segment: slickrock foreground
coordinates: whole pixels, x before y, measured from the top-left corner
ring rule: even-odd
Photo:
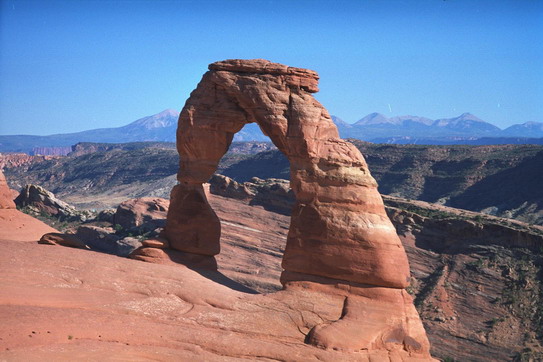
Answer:
[[[339,138],[338,132],[327,111],[311,95],[318,90],[318,76],[315,72],[260,60],[229,60],[211,64],[208,71],[187,101],[180,115],[177,133],[177,147],[181,160],[178,176],[179,184],[172,189],[170,206],[164,235],[172,249],[210,258],[220,253],[221,223],[208,202],[202,186],[216,170],[221,157],[226,153],[235,133],[248,123],[256,122],[290,161],[292,188],[296,197],[282,265],[284,270],[280,279],[287,293],[295,295],[312,290],[342,300],[342,314],[335,320],[310,323],[310,330],[305,339],[309,344],[328,349],[387,352],[402,360],[413,357],[430,359],[428,340],[411,298],[404,288],[408,286],[409,270],[406,254],[393,226],[387,216],[375,182],[361,153],[351,144]]]
[[[80,249],[37,244],[39,233],[36,227],[40,222],[28,216],[34,223],[28,227],[36,234],[27,241],[16,241],[20,231],[15,223],[0,223],[8,238],[0,237],[0,290],[0,360],[15,361],[111,360],[210,361],[261,360],[303,361],[380,361],[397,360],[420,361],[416,356],[408,357],[402,349],[367,351],[320,349],[305,343],[313,326],[338,320],[344,312],[344,295],[314,288],[302,288],[258,295],[215,270],[192,269],[177,263],[153,264]],[[230,237],[252,236],[252,245],[270,225],[271,215],[261,215],[262,224],[240,225],[230,218],[223,221]],[[219,264],[228,264],[231,270],[237,261],[242,265],[272,265],[263,253],[247,252],[227,246],[225,250],[229,260],[218,258]],[[225,216],[234,214],[227,201],[213,200],[214,204]],[[265,241],[264,247],[280,249],[284,246]],[[356,322],[361,316],[355,314],[348,323]],[[375,323],[375,318],[364,317],[365,321]],[[390,304],[380,303],[379,308],[389,308]],[[258,208],[250,213],[266,212]]]
[[[268,295],[251,294],[237,290],[240,286],[217,273],[196,272],[182,265],[159,265],[78,249],[23,242],[0,240],[0,267],[2,292],[0,296],[0,360],[17,361],[107,360],[214,361],[257,360],[308,361],[369,361],[367,352],[324,350],[304,343],[305,336],[313,324],[336,320],[341,317],[344,297],[311,290],[283,291]],[[403,355],[402,351],[372,353],[372,361],[386,361]]]

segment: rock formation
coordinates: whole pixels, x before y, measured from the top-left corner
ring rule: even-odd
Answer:
[[[211,193],[231,198],[250,201],[250,205],[260,205],[268,210],[287,215],[290,215],[295,199],[294,195],[287,180],[273,178],[264,180],[256,177],[252,178],[250,182],[240,183],[224,175],[216,174],[212,176],[209,182]]]
[[[393,226],[387,216],[375,182],[361,153],[350,143],[339,139],[338,132],[327,111],[312,96],[318,89],[318,74],[312,71],[259,60],[228,60],[211,64],[181,112],[177,132],[177,148],[181,158],[178,185],[173,188],[164,235],[172,248],[184,252],[212,256],[220,252],[220,221],[209,205],[202,185],[212,176],[236,133],[246,124],[256,122],[290,161],[291,183],[296,199],[282,265],[284,269],[281,280],[287,290],[317,289],[345,297],[344,312],[339,320],[314,326],[309,335],[308,342],[324,348],[396,351],[395,358],[410,356],[429,358],[429,344],[411,298],[405,290],[410,278],[407,257]]]
[[[85,243],[76,236],[72,234],[58,233],[47,233],[42,236],[38,242],[40,244],[53,245],[57,245],[77,248],[86,249],[90,249]]]
[[[10,189],[8,185],[5,177],[1,170],[0,171],[0,209],[13,209],[15,208],[15,204],[13,200],[13,193],[11,189]]]
[[[43,213],[57,217],[61,220],[76,221],[85,221],[93,216],[92,212],[88,211],[79,211],[73,206],[59,199],[51,192],[40,186],[30,184],[25,186],[15,200],[16,205],[21,208],[25,207],[35,214]]]
[[[180,114],[177,145],[181,158],[181,167],[178,177],[180,184],[173,189],[166,235],[174,249],[213,256],[219,252],[220,224],[205,199],[201,185],[210,178],[230,145],[233,135],[249,122],[256,122],[288,158],[291,165],[291,183],[297,199],[294,210],[283,266],[288,271],[386,287],[403,288],[408,285],[409,275],[407,258],[393,227],[387,217],[374,181],[360,152],[351,144],[340,139],[336,128],[327,112],[311,95],[317,91],[318,75],[314,72],[259,60],[250,61],[232,60],[212,64]]]
[[[113,218],[113,223],[120,226],[124,229],[128,230],[133,229],[140,229],[143,231],[150,231],[160,227],[164,227],[165,220],[169,204],[169,200],[158,198],[152,198],[148,197],[146,198],[132,199],[124,201],[119,205]]]

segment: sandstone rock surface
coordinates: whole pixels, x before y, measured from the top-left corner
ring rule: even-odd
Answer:
[[[38,241],[43,234],[59,231],[34,218],[15,209],[14,196],[13,190],[8,187],[6,179],[0,169],[0,239],[22,241]]]
[[[146,229],[144,231],[150,231],[164,226],[169,205],[169,200],[158,198],[148,198],[143,198],[127,200],[123,202],[119,205],[113,218],[113,223],[120,226],[124,229],[128,230],[133,229]]]
[[[515,246],[507,248],[497,245],[478,245],[474,240],[452,240],[446,244],[455,246],[451,254],[442,254],[431,251],[443,241],[449,239],[445,228],[425,222],[419,225],[435,228],[418,234],[415,215],[389,208],[389,215],[398,228],[409,258],[413,278],[409,290],[415,293],[417,307],[432,345],[432,355],[462,361],[503,361],[510,360],[529,346],[533,351],[536,347],[523,341],[526,334],[538,334],[537,319],[527,314],[543,305],[537,295],[541,266],[537,252],[532,253],[531,270],[526,271],[526,250]],[[219,272],[232,279],[272,297],[280,288],[281,261],[290,220],[287,216],[267,211],[260,206],[249,206],[248,202],[213,195],[208,195],[210,204],[220,218],[222,227],[221,252],[216,258]],[[40,312],[41,293],[36,289],[37,300],[31,302],[29,291],[33,288],[52,287],[58,296],[51,302],[58,303],[59,313],[71,314],[80,326],[88,325],[85,314],[78,314],[66,309],[66,300],[84,292],[90,303],[103,293],[102,283],[84,284],[78,289],[66,290],[64,280],[84,280],[81,273],[71,269],[73,265],[64,262],[65,254],[58,247],[24,248],[22,255],[33,260],[32,269],[26,269],[26,263],[20,266],[22,259],[8,261],[5,267],[20,275],[21,289],[26,293],[19,293],[20,301],[35,317],[26,324],[13,320],[14,325],[6,327],[19,331],[20,343],[43,337],[38,329],[32,338],[28,325],[34,327],[47,325]],[[78,329],[57,340],[67,354],[92,353],[91,346],[96,351],[93,360],[107,349],[110,354],[119,349],[135,358],[145,347],[135,342],[125,345],[126,330],[110,330],[109,337],[86,342],[79,338]],[[155,284],[164,282],[157,279],[142,280],[139,268],[125,269],[115,263],[119,258],[103,255],[107,262],[96,267],[95,274],[101,268],[117,286],[106,283],[106,287],[113,289],[124,285],[124,277],[131,283],[138,280],[138,290],[153,289]],[[18,359],[27,361],[37,347],[31,343],[15,348],[12,339],[5,344],[9,356],[25,356]],[[49,274],[59,277],[50,279],[51,284],[33,285],[34,273]],[[355,360],[359,354],[337,353],[331,356],[337,360]],[[179,356],[189,353],[184,348],[194,348],[187,344],[178,344],[172,354]],[[483,227],[489,233],[480,240],[485,244],[500,236],[490,229]],[[144,328],[153,316],[132,321],[134,328]],[[94,263],[97,252],[79,251],[88,263]],[[189,296],[197,294],[201,286],[193,287],[191,280],[186,280]],[[61,347],[52,342],[43,349],[60,351]],[[432,244],[419,240],[423,235],[434,236]],[[161,360],[167,360],[157,345],[153,356],[161,355]],[[9,281],[7,273],[4,279],[0,278],[0,288]],[[150,273],[156,273],[155,266],[149,266],[144,269]],[[56,264],[43,263],[56,255]],[[103,326],[96,326],[97,335],[103,335]],[[20,244],[1,244],[3,250]],[[266,326],[260,325],[263,338],[267,338],[264,333]],[[196,360],[212,358],[201,354]],[[427,215],[429,210],[423,209],[420,215]],[[513,305],[506,295],[516,299]],[[460,251],[457,244],[464,244],[464,249]],[[166,255],[173,270],[174,263]],[[174,309],[169,318],[176,318]],[[221,334],[217,333],[217,341],[222,340]],[[225,351],[232,358],[234,351]],[[67,335],[75,336],[72,340],[67,340]],[[0,255],[0,269],[4,262]],[[5,310],[8,316],[13,309]],[[0,234],[5,226],[0,224]],[[281,346],[291,351],[291,346]],[[493,267],[491,260],[498,261]],[[253,342],[259,339],[253,335]],[[530,275],[525,280],[520,277]],[[123,294],[119,288],[116,293]]]
[[[72,234],[56,233],[47,233],[42,236],[38,242],[39,244],[56,245],[65,246],[84,249],[90,249],[87,245],[76,236]]]
[[[287,245],[283,260],[283,268],[288,271],[386,287],[403,288],[408,285],[409,269],[405,252],[386,213],[376,185],[360,152],[350,143],[339,139],[337,129],[325,108],[313,98],[312,93],[317,92],[318,76],[315,72],[260,60],[229,60],[211,64],[208,71],[187,101],[180,115],[177,136],[177,147],[182,160],[178,178],[180,183],[172,192],[166,235],[174,249],[213,256],[219,252],[220,226],[201,189],[201,185],[211,177],[232,141],[233,135],[247,123],[256,122],[291,162],[291,182],[296,198]]]
[[[221,223],[208,202],[202,185],[213,175],[221,158],[227,151],[235,134],[247,123],[256,123],[290,161],[291,186],[296,197],[282,265],[284,269],[281,280],[286,290],[298,293],[305,289],[318,289],[329,295],[342,295],[344,312],[333,321],[313,325],[307,342],[323,348],[345,350],[402,351],[395,358],[401,359],[410,356],[429,359],[429,344],[421,322],[411,300],[403,288],[407,287],[410,276],[406,253],[386,212],[375,182],[361,153],[350,143],[339,139],[338,132],[327,111],[311,95],[318,90],[318,76],[314,71],[258,60],[230,60],[213,63],[186,103],[180,115],[177,132],[177,148],[181,158],[178,184],[173,188],[164,235],[174,250],[212,257],[220,252]]]
[[[7,183],[6,179],[0,168],[0,209],[13,209],[16,207],[14,202],[13,199],[13,193],[11,189],[9,187]]]
[[[27,241],[37,242],[44,234],[59,231],[34,218],[15,209],[0,209],[0,239],[6,240]]]
[[[294,361],[394,361],[402,359],[409,361],[421,361],[402,350],[342,351],[321,349],[304,343],[305,336],[315,324],[338,319],[342,312],[345,297],[313,289],[303,289],[264,295],[240,291],[234,282],[210,271],[192,270],[180,264],[170,265],[153,264],[72,248],[57,248],[39,244],[0,240],[0,274],[0,319],[0,360],[15,361],[109,360],[212,361],[269,360]]]

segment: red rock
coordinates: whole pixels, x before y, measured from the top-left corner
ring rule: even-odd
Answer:
[[[0,209],[0,239],[7,240],[25,241],[34,242],[38,241],[43,234],[59,231],[34,218],[15,209]]]
[[[182,252],[170,249],[143,246],[135,250],[128,256],[129,258],[156,264],[179,265],[179,264],[188,265],[193,268],[213,270],[217,271],[217,264],[214,257]]]
[[[308,331],[323,321],[332,321],[341,317],[345,296],[312,289],[301,289],[265,295],[241,292],[212,270],[192,270],[180,264],[151,264],[100,253],[82,251],[74,248],[54,248],[47,245],[0,240],[0,291],[0,360],[19,361],[109,360],[113,356],[121,360],[197,361],[264,360],[287,361],[422,361],[421,355],[404,349],[382,350],[339,351],[315,347],[304,343]]]
[[[12,241],[20,233],[25,231],[12,222],[1,226],[0,231],[8,230],[10,237],[4,240],[0,234],[0,275],[0,318],[4,321],[0,325],[0,359],[27,360],[103,359],[114,354],[121,359],[198,360],[252,359],[345,361],[396,360],[414,361],[427,360],[426,344],[422,344],[416,316],[411,314],[408,303],[402,303],[403,289],[362,287],[351,284],[336,285],[337,280],[309,280],[301,283],[298,276],[291,281],[283,280],[286,290],[266,295],[256,295],[216,271],[215,258],[167,249],[141,248],[132,255],[151,264],[105,254]],[[242,235],[250,235],[254,245],[260,243],[255,236],[268,229],[271,221],[260,207],[250,211],[257,217],[249,224],[233,224],[241,222],[229,205],[219,205],[217,196],[212,202],[215,207],[225,213],[225,226],[235,239]],[[236,255],[245,253],[241,247],[229,259],[235,267]],[[285,225],[288,217],[276,215]],[[245,262],[256,259],[247,253]],[[0,215],[4,212],[19,212],[15,210],[0,210]],[[305,339],[321,349],[305,344]],[[371,343],[370,348],[363,348],[367,343]]]
[[[172,190],[170,207],[164,234],[174,250],[211,256],[220,252],[220,222],[208,202],[202,186],[214,173],[222,156],[227,152],[235,133],[248,123],[256,122],[290,161],[291,183],[296,199],[282,265],[285,270],[283,279],[286,290],[313,283],[327,285],[326,293],[335,293],[346,285],[351,289],[381,288],[393,295],[394,302],[381,309],[383,294],[365,293],[352,297],[353,301],[340,322],[327,326],[315,326],[309,342],[327,348],[348,349],[389,350],[388,342],[425,358],[430,358],[428,341],[411,300],[403,297],[410,277],[406,253],[386,212],[375,182],[362,155],[354,145],[339,138],[338,131],[325,108],[313,98],[312,93],[318,91],[318,76],[314,71],[258,60],[228,60],[211,64],[198,86],[191,94],[180,114],[177,132],[177,147],[181,160],[178,176],[179,184]],[[358,298],[365,298],[369,303],[357,302]]]
[[[0,171],[0,209],[15,209],[15,205],[13,197],[13,192],[9,187],[8,185],[5,177],[1,170]]]
[[[40,239],[43,234],[53,232],[58,232],[57,230],[34,218],[15,209],[15,204],[13,200],[13,191],[8,186],[5,177],[0,170],[0,240],[32,241],[34,242]]]
[[[141,241],[142,245],[142,246],[147,247],[163,249],[170,248],[169,243],[166,239],[159,237],[155,237],[157,238],[152,238],[143,240]]]
[[[158,198],[153,198],[148,197],[144,198],[133,199],[122,202],[118,207],[113,219],[114,223],[128,230],[134,228],[145,228],[149,231],[164,226],[167,212],[169,204],[169,200]]]
[[[57,245],[85,249],[90,249],[85,243],[76,236],[72,234],[54,233],[47,233],[42,236],[38,242],[39,244]]]
[[[328,113],[310,94],[316,89],[317,76],[314,72],[259,60],[229,60],[212,64],[195,91],[191,95],[181,113],[179,119],[177,147],[181,157],[181,167],[178,177],[180,184],[173,189],[166,235],[174,249],[209,255],[219,252],[219,224],[199,187],[211,177],[220,159],[228,149],[234,134],[249,122],[257,122],[274,143],[291,161],[291,182],[296,198],[291,226],[283,263],[284,270],[373,285],[403,288],[408,284],[409,270],[405,252],[392,224],[386,215],[382,201],[362,155],[353,145],[340,139],[337,130]],[[298,84],[314,84],[310,90]]]
[[[183,184],[175,185],[171,193],[170,207],[168,211],[168,218],[167,225],[164,230],[164,235],[169,241],[171,248],[182,251],[198,254],[212,256],[220,253],[220,221],[208,202],[201,183],[191,184]]]

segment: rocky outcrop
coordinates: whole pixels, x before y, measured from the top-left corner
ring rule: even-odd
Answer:
[[[336,321],[314,326],[308,342],[326,348],[361,350],[398,350],[397,358],[429,358],[429,344],[411,299],[404,290],[409,281],[409,268],[405,252],[393,226],[387,216],[375,182],[361,153],[350,143],[339,139],[338,132],[327,111],[311,95],[318,90],[318,76],[315,72],[260,60],[228,60],[211,64],[208,71],[187,101],[180,115],[177,133],[177,148],[181,158],[178,185],[173,188],[165,233],[172,249],[195,254],[212,256],[219,253],[221,229],[219,219],[208,203],[202,184],[213,175],[221,158],[227,151],[235,134],[246,124],[256,122],[290,161],[291,185],[296,198],[282,264],[284,270],[281,279],[286,289],[298,293],[305,289],[314,288],[345,297],[344,314]]]
[[[20,208],[25,208],[34,213],[38,214],[43,213],[57,217],[61,220],[76,221],[84,221],[94,216],[91,211],[79,211],[74,207],[63,201],[56,198],[54,194],[40,186],[34,185],[26,185],[21,191],[15,200],[16,205]]]
[[[10,189],[8,185],[5,177],[1,170],[0,171],[0,209],[13,209],[15,208],[15,204],[13,200],[13,190]]]
[[[42,236],[38,242],[39,244],[56,245],[71,247],[85,249],[89,249],[89,247],[81,240],[76,236],[72,234],[56,233],[47,233]]]
[[[231,292],[226,287],[217,292],[216,297],[194,307],[190,313],[184,314],[176,307],[181,300],[194,301],[211,281],[203,277],[198,282],[181,272],[187,268],[171,263],[170,255],[158,252],[138,259],[171,265],[149,265],[101,253],[89,253],[71,248],[58,248],[29,244],[25,247],[2,243],[0,266],[2,272],[0,297],[13,302],[4,306],[2,329],[4,337],[0,342],[0,357],[9,360],[30,360],[30,353],[41,347],[39,359],[64,360],[86,353],[89,360],[101,359],[113,340],[120,341],[112,346],[124,346],[128,359],[133,359],[137,350],[147,347],[154,357],[161,360],[179,359],[188,348],[195,353],[190,360],[214,359],[202,351],[215,351],[217,361],[235,357],[248,359],[313,360],[348,361],[368,360],[364,352],[342,352],[304,346],[303,339],[314,324],[322,324],[322,320],[336,320],[342,313],[344,296],[332,296],[337,303],[330,304],[331,294],[316,294],[312,288],[295,295],[290,290],[275,293],[279,288],[280,265],[290,220],[287,216],[248,206],[247,202],[213,195],[207,196],[222,223],[221,252],[216,258],[220,273],[250,288],[266,281],[273,282],[274,289],[256,289],[267,295],[242,294],[237,301],[225,304],[225,296]],[[540,291],[541,253],[529,253],[521,249],[469,244],[451,255],[439,254],[423,248],[406,233],[404,238],[413,277],[409,290],[414,297],[432,345],[432,354],[442,360],[471,361],[506,361],[534,354],[534,344],[524,344],[523,339],[543,331],[538,324],[537,314],[543,307]],[[127,308],[122,311],[113,310],[104,287],[125,301],[113,305]],[[148,342],[150,337],[162,347],[166,343],[178,343],[174,352],[167,354]],[[0,225],[0,234],[7,230],[12,237],[30,228],[27,222],[21,230],[5,224]],[[56,304],[54,321],[43,318],[43,305],[46,300],[49,306]],[[221,343],[236,335],[241,350]],[[137,336],[127,335],[123,315],[136,332],[141,331]],[[89,305],[109,314],[103,318],[88,309]],[[68,301],[82,301],[81,308],[65,307]],[[153,333],[149,333],[149,322],[163,324]],[[278,299],[293,302],[283,307],[271,302]],[[494,240],[495,235],[489,231],[480,241]],[[266,350],[254,349],[261,343],[274,344]],[[434,235],[446,238],[445,230],[436,229]],[[256,317],[270,312],[269,322]],[[417,213],[430,218],[429,212],[421,208]],[[202,331],[203,316],[208,313],[207,323]],[[385,354],[371,360],[389,360]],[[251,296],[258,299],[252,305],[246,298]],[[118,334],[109,328],[119,324]],[[296,354],[294,347],[304,349],[302,354]],[[64,355],[52,357],[53,350]],[[17,292],[11,292],[10,286],[18,288]],[[223,310],[211,306],[225,305]],[[90,313],[87,318],[78,312]],[[297,324],[287,322],[291,317]],[[202,333],[200,340],[192,339]],[[31,330],[37,332],[28,338]]]
[[[123,202],[119,205],[113,218],[113,223],[121,227],[126,230],[137,230],[142,232],[154,230],[154,229],[164,227],[166,219],[167,212],[169,205],[169,200],[158,198],[151,198],[130,199]]]
[[[214,174],[209,181],[210,187],[210,192],[218,195],[241,200],[248,200],[251,205],[259,205],[268,210],[288,215],[290,215],[295,199],[294,193],[290,188],[290,184],[288,180],[278,179],[267,179],[265,180],[255,177],[249,182],[239,183],[226,176]]]

